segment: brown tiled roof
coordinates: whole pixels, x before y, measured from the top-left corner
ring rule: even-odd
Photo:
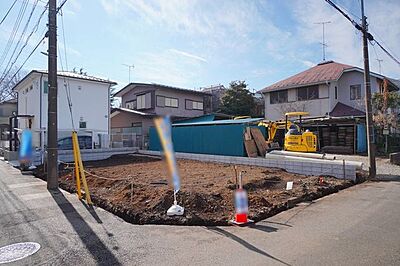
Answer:
[[[286,88],[296,87],[322,83],[326,81],[331,81],[339,79],[342,73],[345,69],[354,68],[353,66],[348,65],[339,63],[332,61],[328,61],[319,64],[309,69],[288,78],[280,81],[269,86],[261,90],[261,92],[273,91]]]
[[[347,105],[340,102],[339,101],[330,113],[330,116],[335,117],[355,116],[364,116],[365,114],[366,113],[360,110],[359,110]]]

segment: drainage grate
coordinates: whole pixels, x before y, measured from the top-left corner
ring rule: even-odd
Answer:
[[[17,243],[6,246],[0,248],[0,264],[7,263],[15,261],[20,260],[33,254],[37,252],[40,248],[40,244],[33,242],[23,242],[21,243]]]

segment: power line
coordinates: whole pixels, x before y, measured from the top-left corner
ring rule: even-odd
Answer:
[[[66,93],[67,99],[70,115],[72,127],[75,132],[75,126],[73,117],[72,106],[72,101],[70,88],[69,79],[66,79],[64,76],[64,85]],[[62,34],[64,47],[64,55],[66,67],[67,72],[68,70],[68,65],[66,40],[65,36],[64,23],[63,14],[62,10],[60,10]],[[62,71],[64,71],[62,61],[61,53],[60,49],[58,49],[60,58],[60,62]]]
[[[10,12],[14,6],[16,4],[17,0],[15,0],[11,6],[8,10],[3,18],[0,22],[0,26],[2,24]]]
[[[16,35],[20,25],[23,17],[25,13],[28,2],[29,1],[25,0],[24,1],[22,4],[15,23],[12,31],[9,38],[5,48],[0,59],[0,66],[2,66],[14,41]]]
[[[59,6],[56,11],[57,14],[59,11],[60,11],[67,1],[68,0],[64,0]]]
[[[388,51],[376,40],[373,41],[386,53],[386,54],[400,66],[400,61],[397,59]]]
[[[31,20],[33,14],[35,10],[38,3],[38,0],[36,0],[29,15],[28,19],[21,34],[19,39],[18,40],[6,66],[1,76],[2,78],[5,73],[6,73],[9,66],[13,58],[16,51],[25,35],[26,31]]]
[[[334,3],[330,0],[324,0],[333,7],[339,12],[354,25],[355,28],[362,32],[364,32],[364,30],[361,25],[360,25],[355,21],[351,18]],[[374,39],[373,35],[366,30],[368,29],[365,29],[365,33],[367,36],[367,38],[370,42],[373,41],[385,52],[388,56],[400,66],[400,60],[399,60],[392,55],[388,50],[381,45],[378,41]]]
[[[38,29],[41,21],[47,9],[48,5],[46,5],[44,9],[40,15],[38,20],[32,29],[32,30],[26,39],[24,44],[21,48],[16,57],[12,63],[9,69],[4,74],[4,71],[1,80],[0,78],[0,83],[4,80],[11,70],[14,65],[17,61],[19,57],[22,53],[25,48],[28,44],[30,39],[35,32],[37,32]]]
[[[17,70],[5,86],[5,87],[9,86],[12,81],[21,70],[26,63],[33,54],[37,49],[43,40],[48,36],[48,31],[42,38],[39,42],[34,48],[25,60]],[[41,19],[43,16],[49,5],[48,3],[47,3],[44,10],[41,14],[38,21],[34,27],[32,32],[31,33],[28,37],[26,42],[25,43],[24,48],[27,44],[29,39],[32,35],[35,31],[36,32],[40,23]],[[57,8],[57,12],[60,11],[63,6],[67,1],[68,0],[64,0],[64,2]],[[22,51],[23,50],[21,50],[17,56],[18,58]],[[3,77],[3,79],[0,83],[5,79]],[[26,2],[25,0],[24,4]],[[9,96],[8,94],[7,98]]]
[[[9,85],[11,82],[16,76],[23,67],[25,64],[37,49],[45,38],[46,38],[46,35],[42,37],[42,38],[37,44],[25,60],[14,74],[10,79],[10,80],[5,86],[5,87],[9,86]]]

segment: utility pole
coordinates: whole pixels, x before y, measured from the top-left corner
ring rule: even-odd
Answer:
[[[364,13],[364,0],[361,0],[362,27],[363,39],[363,46],[364,68],[365,106],[366,106],[366,122],[368,141],[368,148],[369,170],[369,179],[374,178],[376,175],[375,146],[373,138],[374,130],[372,117],[371,94],[370,74],[369,65],[368,42],[368,27],[366,19],[367,19]]]
[[[54,190],[58,189],[58,167],[57,132],[58,128],[57,121],[57,26],[56,15],[57,13],[56,0],[49,0],[48,23],[48,86],[49,84],[48,93],[48,114],[47,137],[47,190]]]
[[[381,62],[383,62],[383,60],[381,59],[377,59],[379,58],[375,59],[378,61],[379,69],[379,74],[382,74],[381,67]]]
[[[323,61],[327,60],[326,59],[326,50],[327,44],[325,42],[325,24],[328,24],[332,22],[330,21],[325,21],[321,22],[313,23],[316,24],[322,25],[323,34],[322,37],[323,39],[321,44],[323,49]]]
[[[129,68],[129,84],[131,81],[131,69],[134,69],[135,66],[132,64],[133,65],[123,64],[125,66]]]

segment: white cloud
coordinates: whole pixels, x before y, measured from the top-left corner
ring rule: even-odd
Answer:
[[[176,86],[187,87],[195,80],[198,80],[202,73],[204,64],[200,61],[187,56],[176,56],[176,51],[170,49],[155,53],[144,53],[136,60],[135,67],[132,73],[132,80],[139,82],[151,82]]]
[[[196,60],[204,62],[206,62],[208,61],[204,58],[193,54],[178,50],[174,49],[169,49],[169,51],[178,55],[182,56]]]
[[[231,49],[237,51],[247,51],[252,45],[266,36],[271,37],[280,38],[287,33],[281,31],[278,27],[274,26],[260,10],[258,2],[246,0],[228,1],[194,0],[171,0],[167,1],[159,0],[128,0],[124,1],[114,0],[109,1],[102,1],[103,7],[110,15],[116,15],[121,16],[123,13],[128,20],[141,21],[145,21],[150,25],[156,25],[161,26],[167,30],[193,39],[194,45],[206,46],[214,50],[227,49]]]

